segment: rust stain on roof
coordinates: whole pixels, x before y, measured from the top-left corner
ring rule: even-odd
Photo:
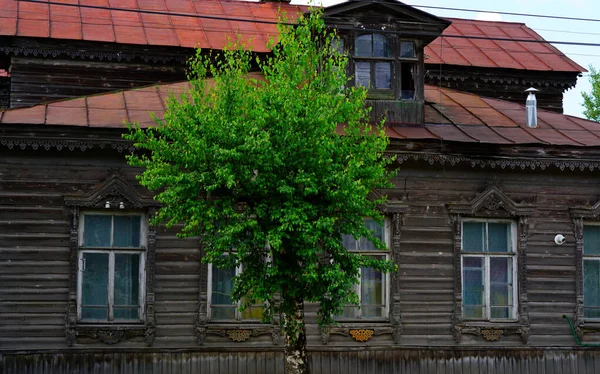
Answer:
[[[0,35],[108,42],[139,45],[170,46],[191,48],[222,49],[231,38],[235,39],[239,34],[255,52],[268,52],[268,40],[278,37],[275,24],[259,22],[276,22],[281,9],[291,22],[309,7],[282,3],[263,3],[229,0],[66,0],[60,0],[67,4],[89,5],[124,9],[119,10],[93,9],[52,4],[19,2],[15,0],[0,0]],[[542,37],[522,23],[485,21],[449,18],[452,23],[441,36],[424,49],[429,58],[426,62],[430,64],[448,64],[452,65],[568,72],[586,72],[585,68],[581,67],[549,43],[523,43],[515,40],[544,41]],[[510,39],[504,41],[446,37],[451,35]],[[147,14],[132,12],[142,10],[183,14]]]
[[[539,144],[577,146],[600,146],[600,123],[538,109],[539,128],[531,129],[525,125],[525,109],[523,105],[496,99],[482,98],[474,94],[426,85],[425,125],[421,126],[394,124],[387,125],[386,134],[393,139],[424,140],[439,140],[468,143],[507,144]],[[154,125],[150,113],[152,111],[159,119],[164,115],[166,99],[171,95],[185,94],[190,87],[189,82],[179,82],[71,99],[36,105],[31,107],[10,109],[0,112],[0,124],[15,125],[25,124],[63,126],[80,126],[94,128],[124,128],[124,122],[138,122],[142,128]],[[253,78],[262,78],[259,73],[252,73]]]

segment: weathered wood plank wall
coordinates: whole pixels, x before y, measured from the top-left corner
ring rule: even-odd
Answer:
[[[186,79],[184,67],[180,65],[158,65],[109,62],[99,62],[68,60],[51,60],[36,58],[13,57],[11,62],[10,107],[21,107],[66,98],[76,97],[166,82],[181,81]]]
[[[505,351],[449,350],[434,351],[426,349],[378,349],[369,350],[339,351],[314,350],[308,353],[312,374],[362,374],[366,373],[387,374],[539,374],[595,374],[600,368],[600,354],[594,350],[571,351],[558,349],[543,350],[509,350]],[[243,374],[284,373],[282,351],[247,352],[225,352],[187,351],[183,352],[139,352],[135,353],[109,352],[94,352],[66,353],[60,352],[37,354],[8,354],[4,356],[4,374],[60,374],[65,373],[78,374],[82,373],[123,374],[135,373],[154,374]]]
[[[456,347],[450,331],[453,306],[453,289],[452,236],[445,203],[473,199],[495,176],[499,178],[501,187],[514,200],[537,198],[538,209],[531,218],[528,245],[529,312],[531,324],[531,336],[528,347],[576,346],[562,313],[572,314],[575,307],[575,270],[574,243],[568,210],[570,206],[596,203],[600,177],[590,172],[548,170],[544,172],[446,168],[431,166],[427,163],[411,164],[405,163],[394,181],[396,188],[388,192],[391,198],[405,199],[409,207],[403,218],[399,269],[403,330],[400,346]],[[68,215],[63,200],[64,195],[87,191],[104,180],[109,168],[121,168],[127,179],[133,182],[135,171],[124,164],[122,153],[103,151],[10,151],[3,150],[0,154],[0,350],[27,349],[67,349],[64,328],[68,293],[69,247]],[[174,231],[159,231],[157,241],[156,288],[157,328],[154,348],[180,348],[199,347],[194,335],[194,318],[199,300],[200,252],[197,240],[176,240]],[[465,334],[459,346],[482,346],[491,348],[523,345],[518,336],[503,336],[499,342],[488,342],[479,337]],[[207,335],[206,346],[220,346],[227,350],[248,347],[273,346],[269,339],[252,338],[243,344]],[[309,343],[312,347],[323,346],[316,323],[316,305],[308,305]],[[329,346],[352,347],[365,346],[345,336],[331,335]],[[366,345],[393,345],[390,334],[373,337]],[[559,248],[552,240],[557,232],[567,236],[567,243]],[[118,344],[119,349],[142,347],[143,343],[126,341]],[[101,343],[75,347],[107,347]]]

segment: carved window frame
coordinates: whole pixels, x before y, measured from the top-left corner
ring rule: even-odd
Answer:
[[[117,323],[103,324],[78,321],[78,279],[79,267],[78,263],[80,248],[80,218],[83,213],[89,211],[142,213],[142,217],[152,217],[159,205],[152,198],[143,196],[117,174],[111,176],[87,194],[71,196],[65,196],[64,201],[69,211],[70,233],[70,267],[68,304],[65,321],[65,330],[67,341],[70,346],[74,345],[79,337],[95,339],[107,344],[116,344],[122,340],[141,336],[149,347],[153,344],[156,329],[154,284],[155,276],[155,257],[156,235],[155,228],[146,224],[145,269],[145,299],[144,312],[145,320],[141,323]]]
[[[451,203],[446,205],[451,220],[453,236],[454,266],[454,305],[452,321],[452,332],[456,343],[460,343],[463,334],[471,334],[480,336],[489,341],[499,340],[502,335],[519,334],[526,345],[530,334],[527,289],[527,242],[529,226],[529,218],[534,212],[536,205],[528,203],[516,203],[497,186],[497,181],[493,181],[489,187],[469,202]],[[481,219],[508,219],[516,222],[517,226],[517,263],[518,315],[516,321],[468,321],[463,319],[462,306],[462,224],[464,218]]]
[[[325,326],[320,328],[321,339],[323,344],[328,344],[331,335],[339,335],[351,338],[359,342],[364,342],[368,340],[373,336],[391,334],[394,344],[400,344],[403,329],[402,322],[401,308],[400,279],[398,272],[389,274],[390,278],[388,284],[389,291],[388,308],[389,320],[370,320],[366,319],[358,322],[342,321],[335,326]],[[398,267],[400,256],[400,243],[404,214],[408,209],[408,205],[401,201],[395,200],[391,200],[379,207],[387,222],[391,223],[389,231],[390,245],[389,257]],[[378,192],[371,192],[369,198],[376,201],[382,197]]]
[[[583,232],[586,222],[596,224],[600,223],[600,201],[592,206],[582,206],[570,208],[570,215],[572,220],[573,226],[572,225],[575,241],[576,278],[576,302],[574,322],[575,322],[575,329],[579,339],[583,340],[585,333],[595,333],[600,332],[600,322],[596,320],[595,321],[585,320],[584,313],[584,290],[583,267],[583,247],[584,239]]]

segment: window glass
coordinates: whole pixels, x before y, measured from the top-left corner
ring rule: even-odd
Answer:
[[[391,88],[391,63],[387,62],[375,62],[375,88],[380,89],[387,89]]]
[[[372,318],[383,317],[385,302],[384,274],[383,273],[372,268],[361,268],[361,318]],[[386,259],[382,256],[377,256],[378,259]]]
[[[112,216],[108,215],[88,215],[87,213],[84,217],[84,241],[83,245],[86,247],[111,247],[111,240]]]
[[[355,77],[356,85],[365,87],[369,88],[371,84],[371,65],[369,62],[365,62],[357,61],[355,64]]]
[[[231,295],[233,288],[233,278],[235,275],[235,269],[223,269],[213,266],[212,271],[211,308],[212,308],[211,315],[212,319],[217,320],[234,320],[237,307],[233,302]]]
[[[115,253],[115,263],[114,267],[115,271],[114,280],[114,319],[136,320],[140,318],[139,314],[140,266],[140,254],[121,254]]]
[[[463,280],[463,317],[471,319],[480,319],[485,318],[485,303],[484,284],[485,280],[484,259],[483,257],[479,257],[463,256],[463,272],[462,276]]]
[[[465,221],[463,224],[463,231],[462,235],[463,241],[463,251],[470,252],[483,252],[485,247],[485,222],[472,222]]]
[[[341,54],[345,54],[346,53],[345,49],[344,40],[338,37],[334,38],[333,38],[331,43],[332,45],[332,49],[337,52]]]
[[[413,58],[415,57],[414,48],[414,42],[410,41],[401,41],[401,46],[400,57],[405,58]]]
[[[355,50],[354,52],[356,56],[365,57],[372,57],[372,34],[365,34],[355,37]]]
[[[515,318],[512,314],[513,298],[512,292],[513,288],[512,285],[513,281],[512,276],[513,272],[512,265],[512,259],[505,257],[490,257],[490,308],[491,318]]]
[[[501,223],[490,222],[488,225],[488,252],[511,252],[512,250],[510,243],[511,243],[510,236],[510,224],[506,223]]]
[[[584,282],[584,318],[600,318],[600,260],[596,259],[584,259],[583,262],[584,270],[583,268]],[[587,238],[583,239],[587,241]]]
[[[114,247],[140,247],[140,230],[141,216],[126,216],[116,215],[114,218]]]
[[[377,34],[373,34],[373,52],[372,57],[390,57],[391,53],[390,47],[389,43],[387,39],[384,35]]]
[[[108,288],[109,266],[109,257],[108,253],[82,253],[82,267],[83,265],[82,276],[82,293],[81,297],[82,303],[81,309],[82,319],[104,320],[108,320]]]
[[[592,226],[588,225],[584,226],[583,235],[584,239],[583,246],[583,253],[587,255],[600,255],[600,226]]]

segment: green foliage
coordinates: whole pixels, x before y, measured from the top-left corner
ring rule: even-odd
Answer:
[[[205,261],[224,267],[245,265],[234,286],[234,299],[267,301],[265,313],[266,319],[280,312],[293,313],[296,301],[320,302],[319,323],[328,325],[347,303],[358,301],[353,289],[361,267],[372,267],[384,271],[394,270],[393,263],[348,252],[342,245],[342,234],[368,237],[381,249],[386,248],[363,224],[363,218],[370,217],[383,222],[377,207],[383,201],[371,201],[366,197],[372,190],[390,187],[389,159],[382,157],[388,143],[382,124],[370,125],[364,103],[366,93],[363,88],[345,88],[347,59],[330,47],[335,34],[324,26],[320,11],[314,11],[299,20],[297,27],[279,25],[279,43],[272,45],[272,56],[263,61],[253,61],[251,53],[240,48],[228,49],[219,56],[208,56],[198,53],[191,63],[191,91],[185,96],[170,99],[164,118],[154,128],[144,129],[130,125],[127,137],[142,151],[128,158],[130,164],[144,168],[139,178],[142,185],[157,193],[155,199],[163,204],[153,223],[182,224],[181,237],[201,236],[205,249]],[[264,75],[249,74],[252,62],[258,65]],[[300,320],[296,326],[286,326],[286,332],[302,326]],[[274,302],[277,294],[282,302]]]
[[[590,76],[589,80],[592,86],[592,89],[590,93],[582,92],[582,96],[584,101],[582,105],[586,108],[583,113],[586,118],[595,121],[600,121],[600,73],[594,67],[590,65]]]

